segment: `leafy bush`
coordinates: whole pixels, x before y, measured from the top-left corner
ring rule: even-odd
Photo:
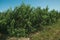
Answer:
[[[52,24],[56,22],[59,18],[60,15],[59,12],[54,10],[48,11],[48,7],[47,7],[43,9],[41,9],[40,7],[34,8],[29,6],[31,5],[27,5],[23,4],[21,6],[17,7],[13,10],[9,9],[5,12],[0,12],[0,31],[1,31],[4,33],[5,32],[9,34],[10,36],[23,37],[29,36],[30,33],[33,33],[37,31],[42,29],[43,27],[43,26]],[[3,31],[3,30],[4,30],[5,31]]]

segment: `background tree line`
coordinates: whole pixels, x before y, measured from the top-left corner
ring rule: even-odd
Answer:
[[[29,5],[22,4],[21,6],[15,7],[15,9],[14,10],[10,9],[8,9],[8,10],[4,12],[0,12],[0,33],[8,34],[10,36],[22,37],[26,37],[29,36],[30,33],[33,33],[44,29],[42,28],[46,25],[52,25],[52,24],[57,22],[57,21],[60,17],[60,12],[57,11],[53,9],[54,10],[49,11],[48,5],[46,8],[41,9],[41,7],[37,7],[37,8],[32,7]]]

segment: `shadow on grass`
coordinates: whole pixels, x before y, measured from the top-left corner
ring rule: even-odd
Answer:
[[[8,36],[7,34],[0,33],[0,40],[5,40],[9,37]]]

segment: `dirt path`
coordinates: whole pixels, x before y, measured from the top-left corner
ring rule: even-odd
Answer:
[[[11,38],[6,39],[8,40],[29,40],[29,38],[22,38],[11,37]]]

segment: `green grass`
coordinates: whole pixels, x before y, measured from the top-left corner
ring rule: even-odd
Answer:
[[[60,40],[60,20],[58,20],[58,22],[50,26],[45,26],[44,30],[36,33],[32,35],[31,36],[31,40]]]

